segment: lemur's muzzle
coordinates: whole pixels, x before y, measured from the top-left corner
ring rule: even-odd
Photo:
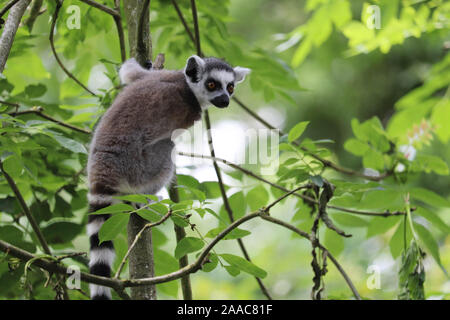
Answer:
[[[215,106],[220,108],[224,108],[228,106],[229,104],[229,98],[227,94],[225,94],[218,96],[211,100],[211,103]]]

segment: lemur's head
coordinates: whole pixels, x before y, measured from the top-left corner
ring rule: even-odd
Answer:
[[[213,57],[207,58],[203,58],[193,55],[188,59],[184,71],[187,82],[203,109],[211,104],[220,108],[228,107],[230,98],[233,95],[235,86],[244,80],[246,75],[250,73],[250,69],[239,67],[232,68],[230,65],[222,60]]]

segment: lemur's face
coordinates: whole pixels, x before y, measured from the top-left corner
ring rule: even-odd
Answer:
[[[250,72],[250,69],[239,67],[233,68],[224,61],[214,58],[207,58],[203,59],[197,56],[193,56],[188,59],[185,69],[185,75],[189,86],[195,95],[202,108],[206,108],[210,104],[223,109],[229,105],[230,98],[233,94],[236,85],[244,80],[246,75]]]

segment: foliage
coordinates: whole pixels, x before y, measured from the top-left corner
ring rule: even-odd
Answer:
[[[278,147],[280,164],[277,172],[263,181],[247,174],[249,170],[261,178],[260,166],[226,168],[224,188],[235,220],[275,203],[284,209],[272,211],[292,226],[311,234],[338,259],[348,253],[348,235],[362,233],[361,241],[369,242],[375,236],[398,262],[398,289],[389,298],[422,299],[427,297],[425,252],[448,278],[441,248],[450,231],[448,220],[443,214],[450,206],[448,190],[427,187],[419,178],[427,174],[448,182],[448,158],[429,147],[437,143],[448,149],[450,137],[450,53],[441,52],[438,61],[424,71],[422,82],[397,100],[388,121],[374,115],[366,120],[352,119],[350,125],[353,135],[343,143],[345,150],[360,161],[363,172],[341,166],[330,139],[312,139],[307,132],[323,124],[294,117],[296,124],[281,137]],[[91,132],[120,89],[117,73],[121,60],[114,20],[107,14],[80,1],[65,0],[56,25],[55,42],[57,52],[74,76],[96,93],[94,97],[63,73],[50,53],[48,21],[55,9],[54,1],[44,3],[46,10],[37,20],[31,32],[23,27],[19,28],[4,72],[0,81],[0,157],[3,175],[0,181],[0,239],[32,253],[43,254],[41,246],[6,176],[12,177],[55,256],[62,256],[70,252],[86,251],[87,191],[85,171],[90,135],[60,123]],[[410,39],[449,34],[450,3],[441,0],[425,1],[380,0],[376,1],[308,0],[305,6],[306,21],[287,32],[270,41],[270,48],[249,43],[239,34],[230,32],[230,1],[215,0],[197,2],[202,49],[207,55],[225,57],[231,64],[251,67],[250,88],[243,88],[247,98],[295,109],[298,103],[297,94],[304,90],[299,83],[297,71],[311,56],[320,55],[335,36],[343,37],[345,50],[338,53],[348,59],[377,53],[389,56],[395,48],[405,46]],[[170,220],[153,228],[156,274],[163,275],[178,270],[178,259],[186,255],[194,262],[205,247],[231,224],[218,182],[197,179],[189,168],[182,173],[177,175],[179,202],[148,195],[126,195],[117,199],[142,204],[138,209],[128,204],[119,203],[90,214],[112,214],[99,232],[100,241],[113,240],[117,251],[115,271],[127,253],[126,228],[130,211],[155,224],[170,212]],[[283,277],[284,267],[261,233],[244,224],[234,229],[210,252],[199,276],[213,284],[216,275],[237,286],[235,279],[260,278],[273,286],[277,277]],[[167,69],[183,68],[186,58],[196,50],[170,1],[151,1],[151,28],[154,53],[165,52]],[[5,253],[0,253],[0,297],[6,299],[52,299],[55,295],[51,285],[45,286],[46,281],[57,281],[54,277]],[[325,252],[311,258],[309,243],[307,253],[295,262],[296,275],[309,267],[312,258],[315,270],[314,285],[327,293],[326,258]],[[237,239],[250,243],[258,242],[274,255],[269,257],[260,252],[251,263],[231,246]],[[70,14],[65,10],[72,5],[80,6],[82,21],[80,29],[68,29],[66,22]],[[179,298],[181,294],[176,280],[156,286],[164,297]],[[371,5],[380,6],[382,29],[367,28]],[[193,25],[189,1],[177,1],[189,27]],[[84,271],[88,270],[86,260],[82,255],[63,260],[68,265],[77,265]],[[187,229],[188,236],[176,244],[172,232],[173,224]],[[82,282],[82,291],[69,291],[71,299],[86,299],[87,284]],[[289,254],[297,257],[298,238],[292,238]],[[349,299],[352,293],[340,283],[338,293]],[[306,186],[287,199],[279,198],[301,186]],[[313,282],[297,284],[309,293]],[[247,297],[260,298],[262,294],[255,288]],[[219,114],[224,119],[233,117],[233,112]],[[113,9],[114,0],[101,2]],[[271,224],[264,232],[273,233]],[[126,277],[126,267],[120,275]]]

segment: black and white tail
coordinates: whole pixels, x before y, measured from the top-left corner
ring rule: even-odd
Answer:
[[[89,215],[88,219],[87,232],[90,239],[90,257],[89,266],[91,274],[106,277],[111,277],[111,269],[115,256],[114,246],[112,241],[105,241],[100,244],[98,233],[102,225],[111,216],[108,214],[101,214],[99,215]],[[89,212],[93,212],[113,204],[110,199],[110,195],[103,196],[96,194],[98,195],[90,195],[89,200]],[[111,300],[111,292],[110,288],[98,285],[90,284],[90,294],[92,300]]]

